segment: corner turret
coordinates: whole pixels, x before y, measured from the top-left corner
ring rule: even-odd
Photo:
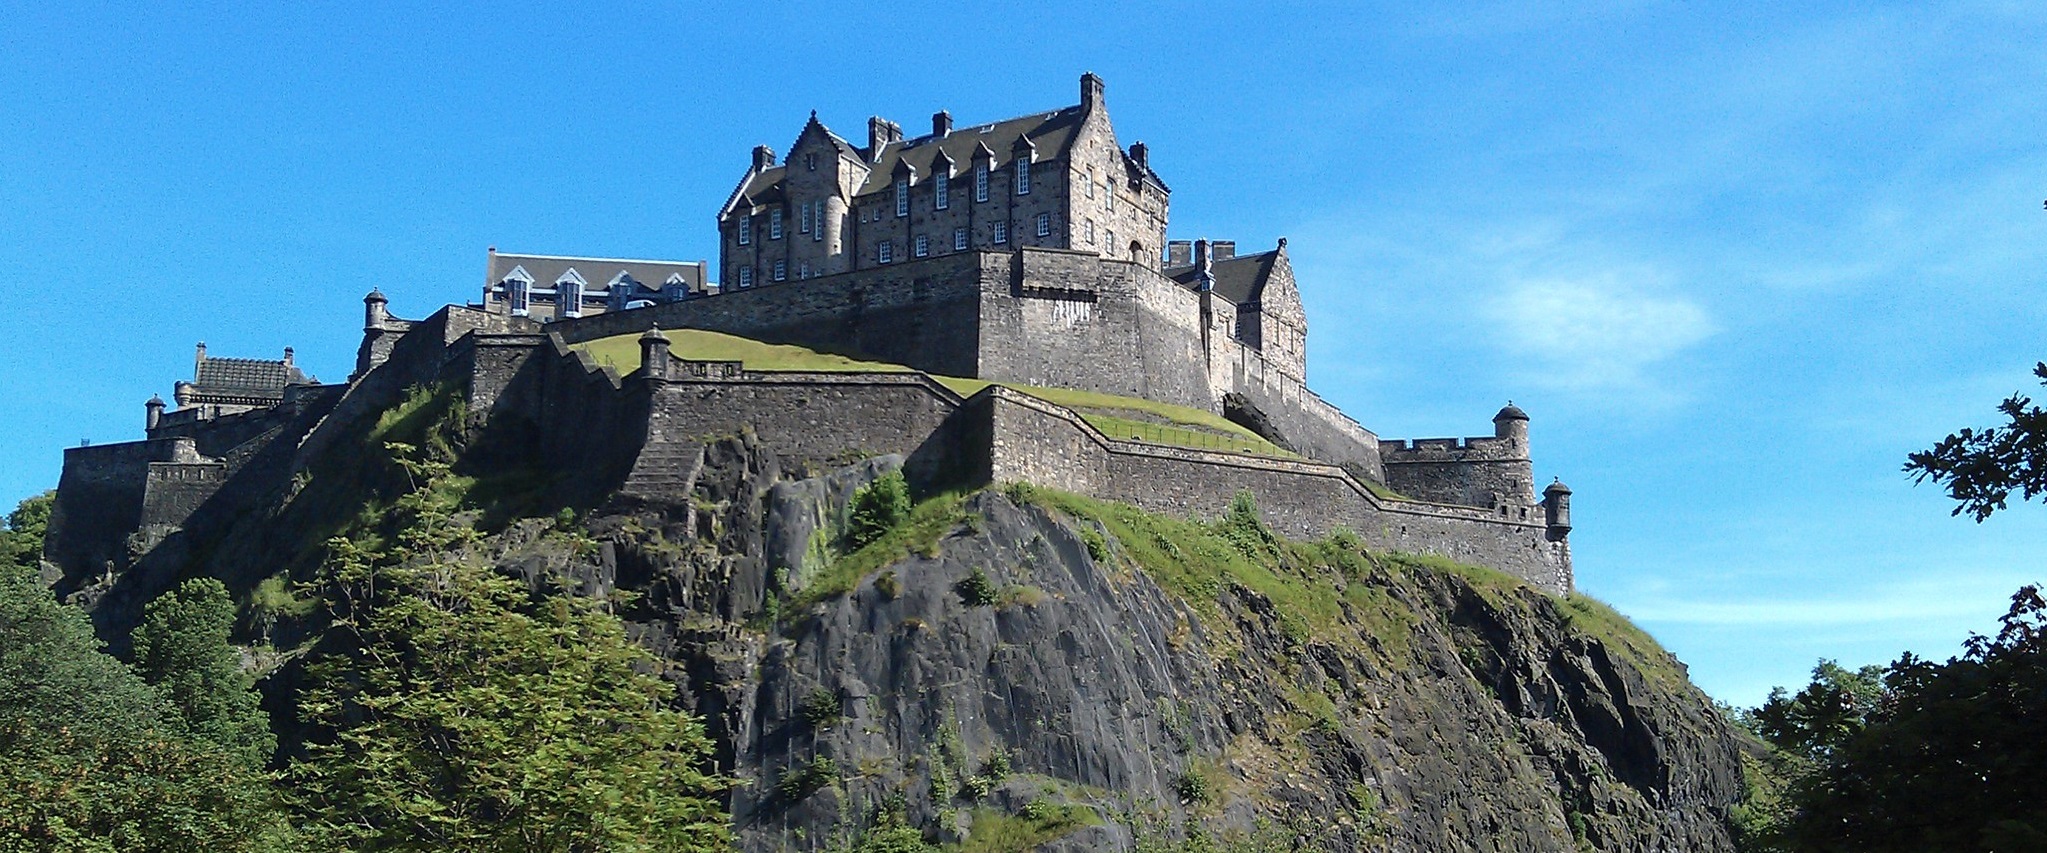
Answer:
[[[164,400],[158,395],[153,394],[151,398],[145,403],[146,413],[146,429],[153,431],[159,426],[166,404]]]
[[[1558,542],[1565,540],[1571,530],[1570,513],[1570,502],[1572,491],[1558,479],[1553,478],[1553,482],[1544,491],[1543,503],[1548,540]]]
[[[664,381],[668,378],[670,361],[670,340],[657,325],[651,327],[637,339],[641,350],[641,372],[646,379],[657,381]]]
[[[387,308],[388,300],[379,289],[374,288],[363,299],[365,306],[365,331],[382,330],[384,321],[388,316]]]
[[[1513,442],[1520,451],[1522,456],[1526,456],[1528,447],[1528,426],[1529,416],[1510,400],[1494,417],[1495,437]]]

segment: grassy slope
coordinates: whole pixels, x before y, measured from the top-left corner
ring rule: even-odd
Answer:
[[[1088,391],[1002,383],[1007,387],[1080,412],[1083,418],[1109,436],[1160,444],[1283,457],[1293,456],[1248,430],[1212,412],[1160,402]],[[792,345],[771,344],[712,331],[685,329],[663,332],[671,339],[670,351],[680,358],[695,360],[738,360],[750,370],[766,371],[797,370],[879,372],[914,372],[900,365],[859,360]],[[571,348],[587,352],[598,362],[624,374],[640,368],[639,334],[625,334],[577,344]],[[970,396],[991,384],[990,380],[936,376],[932,377],[962,396]]]

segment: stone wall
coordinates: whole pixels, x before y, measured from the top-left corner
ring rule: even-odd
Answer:
[[[140,521],[141,526],[179,526],[225,483],[228,470],[226,463],[214,461],[195,462],[151,462],[147,469]]]
[[[1353,530],[1371,548],[1438,555],[1507,572],[1553,592],[1568,592],[1572,576],[1565,544],[1549,542],[1540,512],[1524,508],[1481,509],[1419,502],[1383,501],[1341,467],[1313,462],[1272,459],[1117,441],[1104,436],[1068,410],[995,386],[971,399],[963,415],[987,421],[977,432],[989,435],[986,468],[992,482],[1024,481],[1131,504],[1156,512],[1217,518],[1237,493],[1248,490],[1257,497],[1263,518],[1275,531],[1291,537],[1319,537],[1340,526]]]
[[[142,526],[145,496],[152,462],[196,463],[202,461],[191,437],[173,437],[140,441],[67,448],[43,556],[69,573],[94,573],[127,565],[126,538]]]
[[[1425,500],[1479,507],[1513,506],[1526,508],[1535,504],[1531,462],[1524,442],[1505,437],[1471,437],[1383,441],[1381,445],[1388,486],[1404,494]]]

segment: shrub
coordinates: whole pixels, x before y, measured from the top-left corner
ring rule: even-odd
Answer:
[[[821,687],[809,694],[800,707],[800,715],[815,729],[825,729],[835,724],[843,717],[843,709],[841,700],[835,691]]]
[[[1174,789],[1184,803],[1197,804],[1210,802],[1214,795],[1207,779],[1196,772],[1190,771],[1178,777],[1174,784]]]
[[[785,772],[777,784],[777,791],[786,800],[792,802],[798,801],[838,780],[840,771],[835,761],[830,757],[818,756],[805,763],[797,765]]]
[[[955,590],[965,605],[972,607],[991,606],[997,602],[998,591],[990,578],[982,568],[976,567],[961,581],[955,586]]]
[[[850,518],[845,540],[849,550],[856,550],[873,541],[910,517],[911,503],[908,485],[899,469],[887,473],[855,491],[850,502]]]
[[[1100,562],[1105,561],[1109,558],[1110,554],[1106,539],[1098,528],[1090,524],[1083,524],[1080,529],[1080,536],[1091,559]]]
[[[874,583],[875,589],[888,599],[892,600],[899,597],[902,591],[902,584],[893,569],[882,572],[876,579]]]

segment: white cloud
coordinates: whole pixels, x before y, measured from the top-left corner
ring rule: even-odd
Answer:
[[[1658,391],[1649,375],[1652,368],[1711,336],[1717,329],[1707,310],[1687,298],[1660,292],[1655,273],[1647,271],[1609,271],[1587,275],[1511,277],[1485,311],[1500,333],[1501,344],[1533,373],[1527,379],[1567,391]]]

